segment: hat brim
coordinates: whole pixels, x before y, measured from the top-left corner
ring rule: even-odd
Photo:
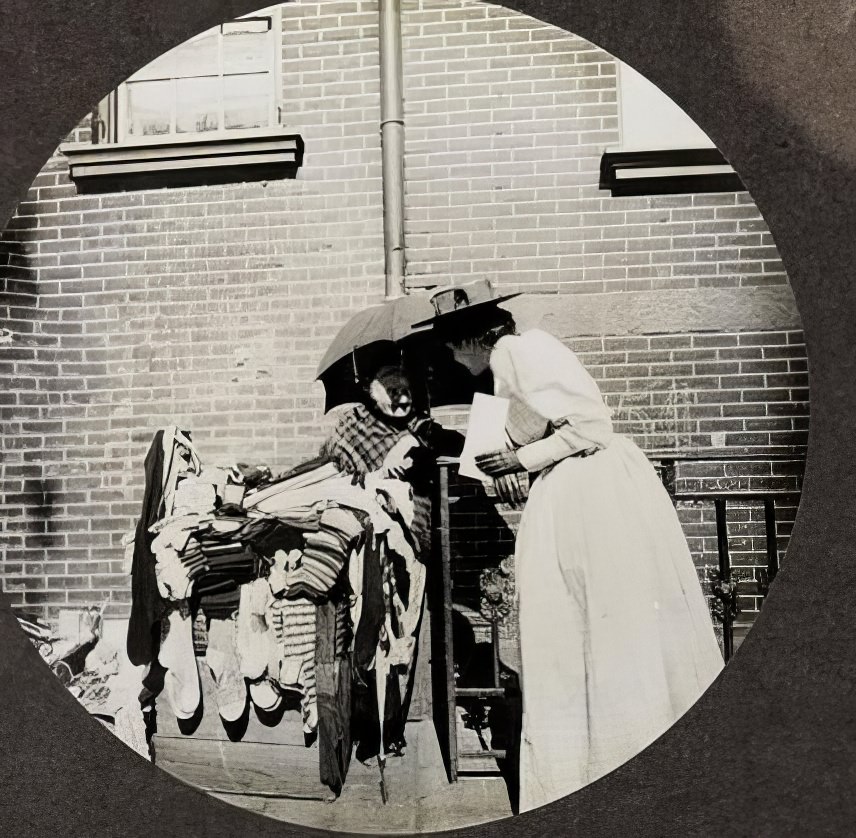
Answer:
[[[495,307],[503,302],[519,296],[524,292],[516,292],[465,306],[442,314],[436,315],[432,318],[412,324],[412,328],[416,329],[433,326],[439,322],[449,322],[451,318],[457,318],[472,314],[481,310],[488,306]]]

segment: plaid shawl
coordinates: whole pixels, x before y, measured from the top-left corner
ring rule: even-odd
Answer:
[[[373,413],[365,405],[359,404],[348,408],[340,415],[332,432],[323,446],[321,453],[331,458],[340,470],[353,474],[364,475],[380,468],[386,456],[399,440],[409,433],[407,429],[397,428],[385,422]]]
[[[406,428],[398,428],[385,422],[361,403],[344,410],[340,415],[333,430],[321,448],[321,456],[331,459],[340,470],[350,474],[364,475],[380,468],[387,454],[402,438],[412,432]],[[417,494],[414,498],[415,512],[412,530],[421,553],[427,553],[430,543],[431,507],[430,498]]]

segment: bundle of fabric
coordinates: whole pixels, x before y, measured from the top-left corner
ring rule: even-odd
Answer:
[[[409,682],[424,598],[425,569],[419,560],[412,530],[415,514],[412,488],[401,480],[386,478],[381,470],[366,473],[358,483],[330,462],[246,495],[245,506],[276,516],[287,509],[320,502],[329,504],[322,516],[318,535],[306,544],[319,545],[307,555],[306,548],[297,558],[297,567],[285,570],[286,585],[304,578],[296,574],[311,560],[315,562],[311,585],[298,588],[304,596],[309,588],[316,599],[319,589],[330,591],[329,582],[341,569],[330,561],[330,554],[340,555],[343,542],[349,544],[347,581],[351,592],[350,613],[353,635],[351,657],[357,682],[356,712],[350,730],[358,744],[358,758],[380,757],[403,746],[405,693]]]
[[[128,541],[126,548],[132,555],[132,602],[127,641],[128,657],[134,665],[151,665],[156,663],[161,631],[160,621],[165,617],[166,607],[159,588],[152,545],[154,537],[149,528],[161,518],[172,515],[178,478],[189,473],[198,474],[201,469],[201,463],[188,434],[173,426],[157,431],[145,460],[146,483],[141,515],[132,541]],[[155,671],[151,690],[160,677]]]
[[[354,739],[359,743],[358,756],[382,758],[403,741],[402,695],[412,665],[424,589],[424,568],[418,560],[413,491],[404,481],[387,477],[384,468],[366,472],[358,481],[329,461],[314,462],[277,481],[269,481],[245,493],[240,504],[224,502],[224,494],[205,474],[194,449],[164,456],[163,431],[153,445],[150,487],[134,546],[135,569],[144,547],[149,552],[145,569],[154,577],[157,606],[150,609],[159,628],[153,644],[156,670],[177,719],[189,719],[199,711],[201,692],[193,635],[194,620],[208,629],[205,658],[214,677],[219,712],[225,724],[242,717],[249,699],[261,712],[275,710],[289,693],[299,697],[307,741],[318,737],[321,779],[338,794],[344,782]],[[170,474],[169,491],[164,490],[162,474]]]
[[[294,565],[286,574],[286,590],[289,597],[303,596],[314,601],[319,601],[328,595],[336,583],[354,546],[363,535],[368,518],[366,513],[343,507],[331,506],[321,514],[319,530],[306,535],[303,550]]]

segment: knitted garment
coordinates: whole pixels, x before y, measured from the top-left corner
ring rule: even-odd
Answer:
[[[173,606],[166,618],[161,621],[161,640],[158,655],[158,663],[167,670],[164,682],[166,695],[176,717],[180,719],[189,719],[194,716],[201,701],[201,688],[193,642],[192,620],[187,602],[181,602]]]
[[[271,646],[275,641],[267,619],[267,607],[271,597],[271,589],[266,579],[259,578],[241,586],[236,626],[236,647],[242,674],[251,681],[257,681],[265,675],[272,652]]]
[[[206,656],[206,660],[213,676],[216,686],[216,700],[219,714],[226,723],[235,722],[243,716],[248,700],[247,686],[241,670],[236,641],[236,620],[234,616],[227,618],[211,618],[208,632],[209,640]]]
[[[316,730],[318,719],[315,672],[316,622],[316,605],[305,600],[275,599],[269,603],[267,619],[276,641],[272,646],[272,655],[268,665],[268,676],[282,689],[291,690],[300,694],[305,733]]]
[[[326,596],[338,580],[353,547],[363,532],[367,515],[347,508],[330,507],[322,514],[319,531],[306,534],[305,545],[297,565],[286,574],[288,597],[304,596],[316,601]]]

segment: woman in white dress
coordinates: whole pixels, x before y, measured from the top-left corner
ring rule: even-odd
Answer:
[[[533,474],[516,541],[516,573],[519,603],[523,716],[520,767],[520,812],[536,808],[575,791],[618,767],[656,739],[695,703],[724,665],[691,555],[672,502],[648,459],[631,440],[613,432],[610,415],[596,384],[570,349],[548,333],[535,329],[517,335],[511,314],[499,308],[487,285],[447,289],[435,295],[434,331],[454,350],[456,359],[477,374],[490,365],[497,395],[509,398],[508,449],[478,457],[478,467],[495,479],[501,499],[522,503],[518,473]]]

